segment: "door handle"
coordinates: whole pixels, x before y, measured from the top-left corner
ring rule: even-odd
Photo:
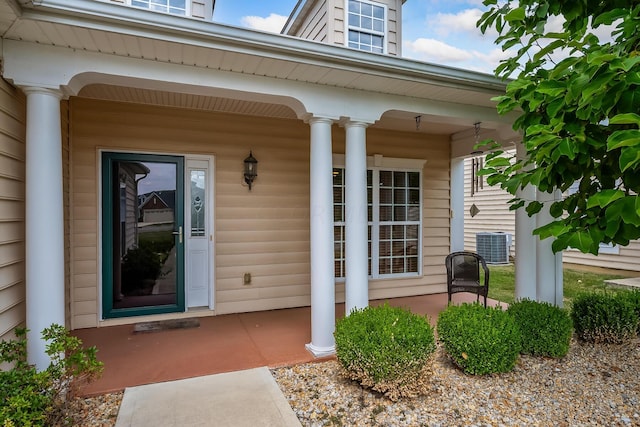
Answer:
[[[183,240],[183,227],[181,226],[180,225],[178,231],[173,231],[172,234],[175,235],[179,236],[179,243],[182,244]]]

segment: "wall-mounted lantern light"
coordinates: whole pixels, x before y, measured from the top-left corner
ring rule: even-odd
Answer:
[[[247,185],[251,191],[252,183],[257,176],[258,176],[257,171],[258,160],[253,157],[251,150],[250,155],[244,159],[244,180]]]

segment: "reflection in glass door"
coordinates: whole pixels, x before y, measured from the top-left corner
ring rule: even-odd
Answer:
[[[120,153],[103,153],[102,163],[103,169],[103,317],[118,317],[184,311],[184,279],[183,192],[184,161],[182,157]]]

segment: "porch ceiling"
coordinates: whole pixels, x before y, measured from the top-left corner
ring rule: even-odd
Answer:
[[[202,110],[285,119],[297,119],[295,112],[288,107],[280,104],[266,103],[227,98],[178,93],[102,84],[91,84],[83,88],[78,95],[83,97],[113,101]],[[389,111],[383,115],[381,119],[372,126],[372,128],[450,135],[468,128],[464,122],[453,122],[443,123],[440,118],[425,116],[421,116],[419,129],[416,125],[415,113],[399,111]]]

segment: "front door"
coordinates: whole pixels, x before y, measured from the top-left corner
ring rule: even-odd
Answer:
[[[184,264],[185,231],[184,226],[184,158],[179,156],[103,152],[102,157],[102,237],[103,281],[102,292],[103,318],[109,318],[185,311]]]

